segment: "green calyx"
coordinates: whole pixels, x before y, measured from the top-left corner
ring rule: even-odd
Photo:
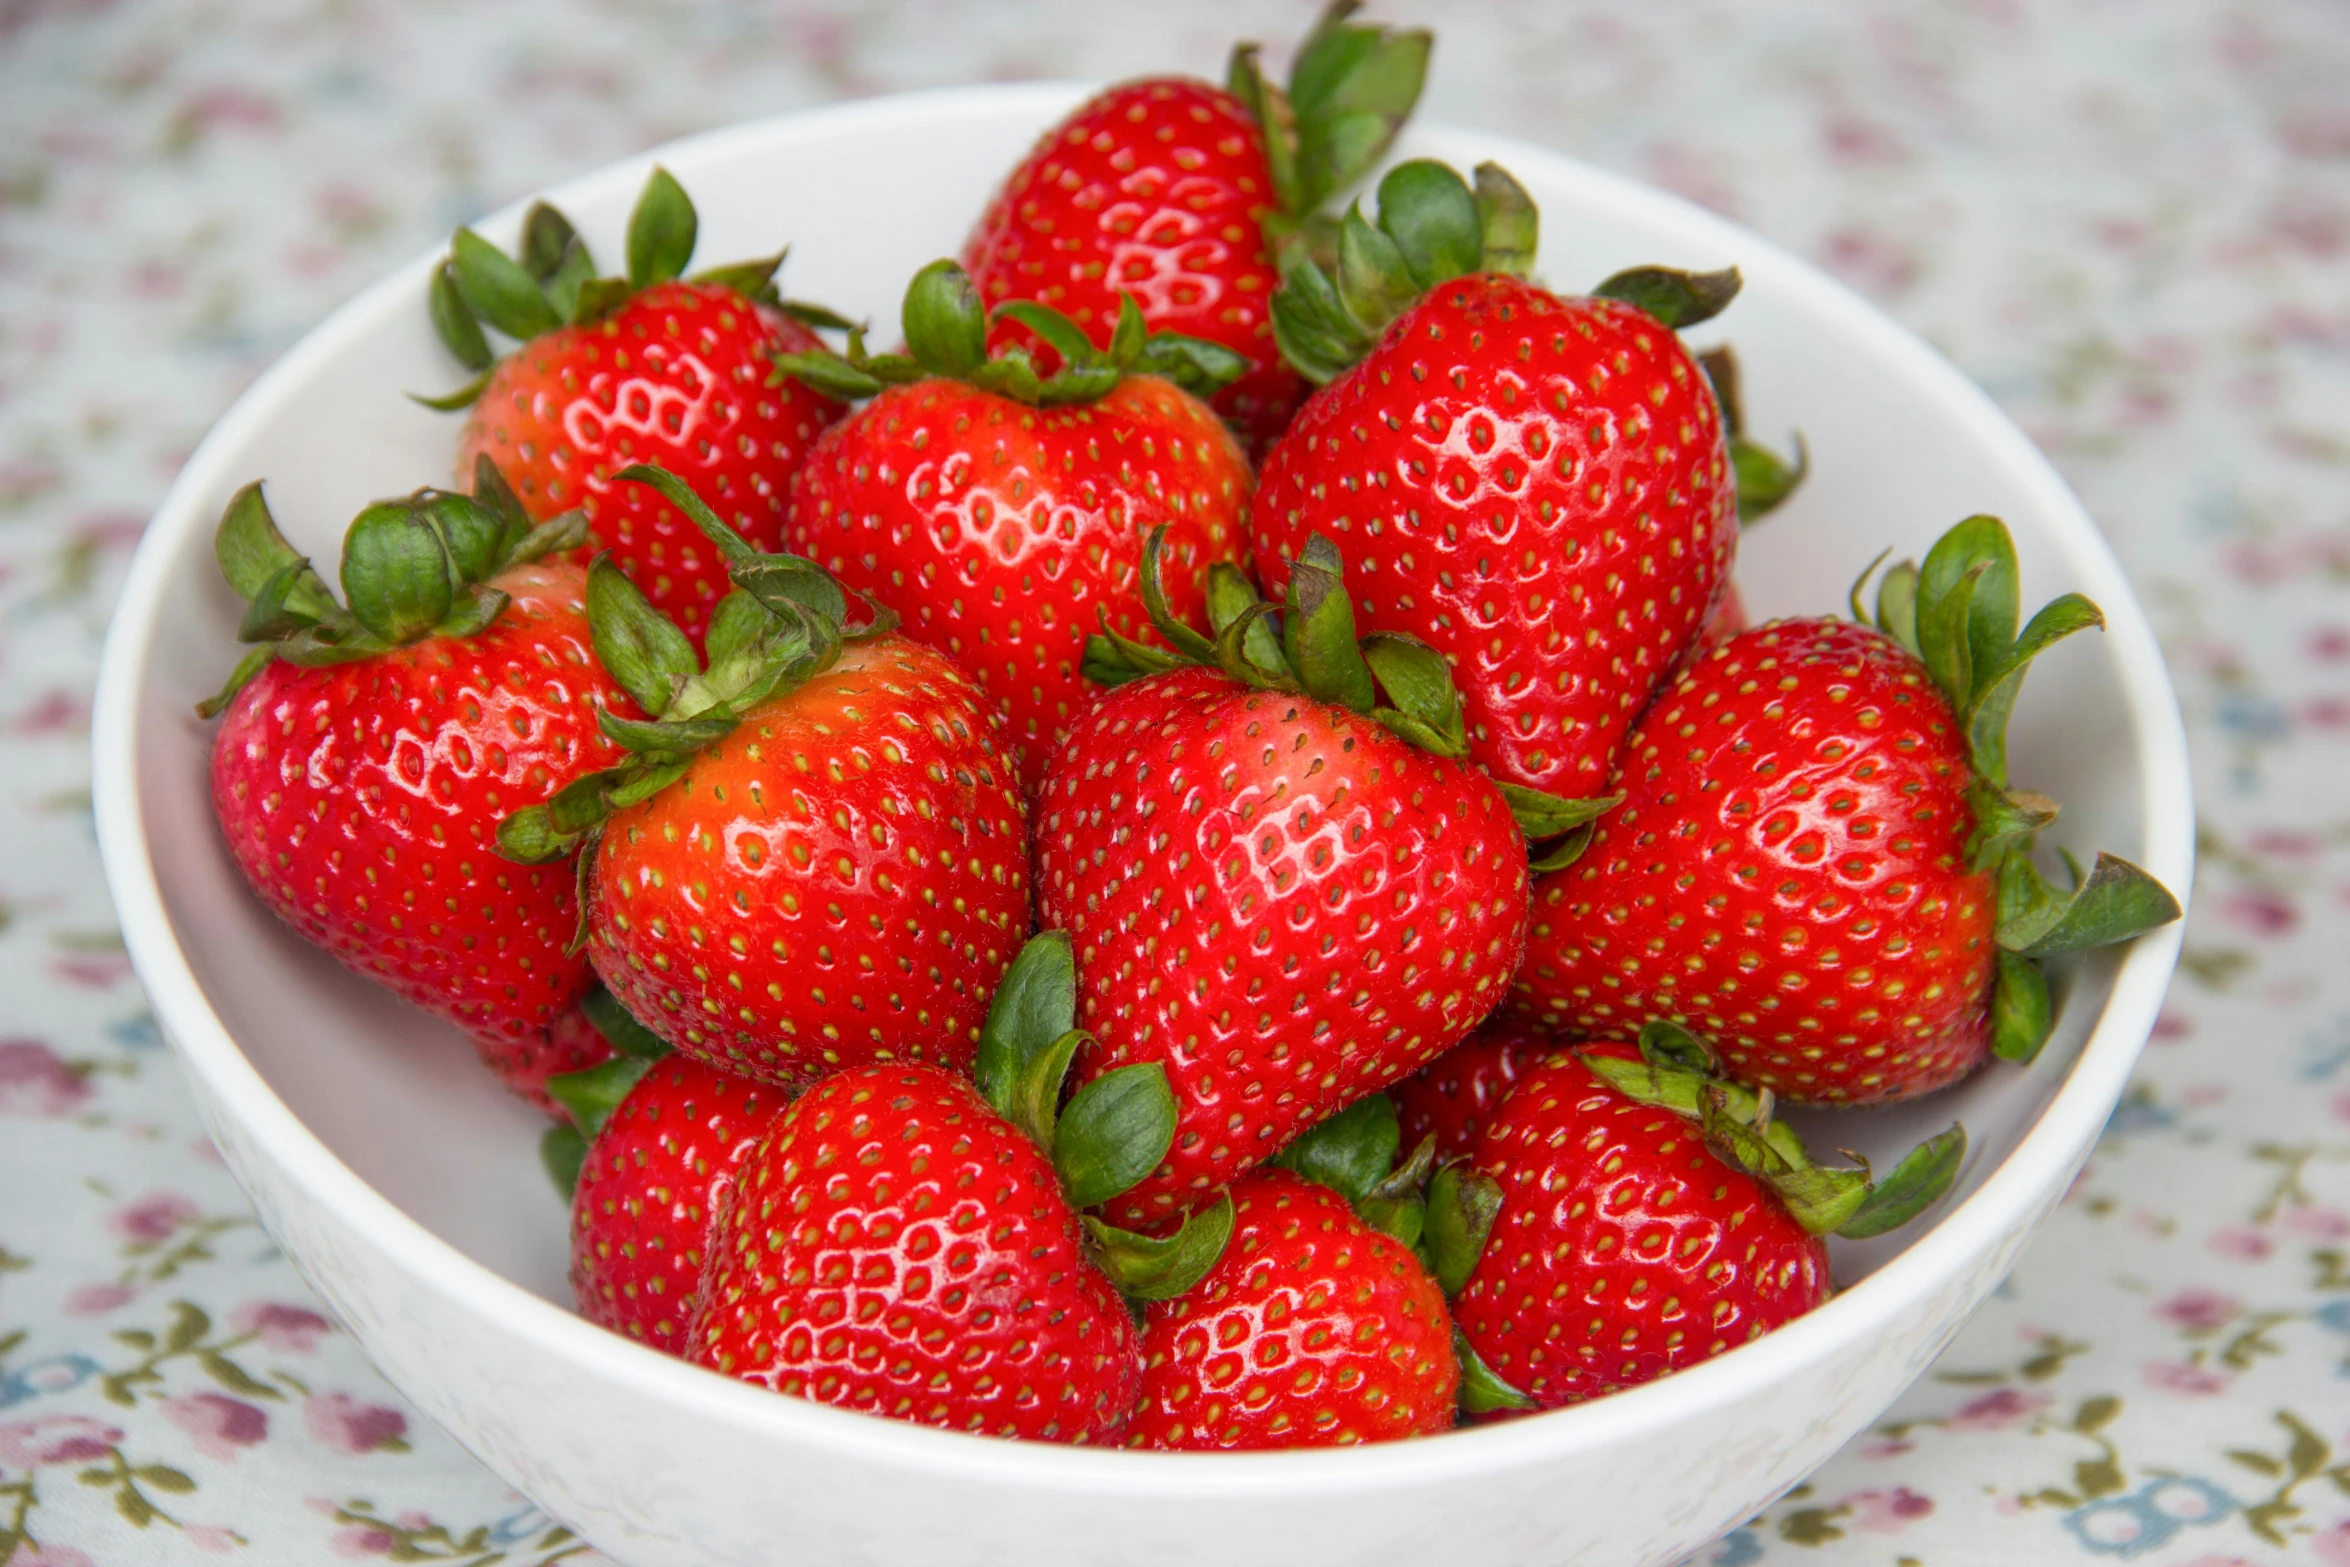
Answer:
[[[984,1099],[1049,1156],[1072,1208],[1083,1210],[1117,1198],[1161,1165],[1174,1141],[1178,1109],[1164,1067],[1155,1062],[1119,1067],[1091,1081],[1062,1103],[1063,1083],[1076,1052],[1091,1039],[1076,1027],[1076,969],[1069,934],[1053,929],[1036,935],[1017,954],[991,1002],[974,1062],[973,1081]],[[1114,1227],[1089,1214],[1081,1216],[1090,1254],[1121,1292],[1136,1300],[1168,1299],[1192,1288],[1218,1260],[1233,1228],[1234,1207],[1229,1196],[1194,1214],[1170,1237],[1151,1237]]]
[[[494,464],[486,456],[477,460],[473,495],[427,488],[402,498],[377,502],[358,514],[346,532],[340,569],[341,599],[277,528],[257,481],[233,496],[215,533],[215,557],[225,581],[248,603],[238,640],[255,645],[215,696],[197,705],[199,716],[214,717],[274,658],[308,668],[355,662],[434,636],[471,636],[494,624],[511,600],[488,581],[514,566],[581,545],[585,537],[585,517],[576,510],[534,525]]]
[[[1800,435],[1792,437],[1793,457],[1783,457],[1746,437],[1738,362],[1731,348],[1726,345],[1700,353],[1697,357],[1713,389],[1721,412],[1733,473],[1741,524],[1751,524],[1781,506],[1803,482],[1808,472],[1808,451]]]
[[[641,193],[626,234],[626,277],[599,276],[585,243],[562,212],[542,201],[528,209],[518,254],[510,256],[467,227],[456,230],[449,256],[433,274],[427,304],[437,335],[459,363],[478,374],[463,387],[443,397],[414,396],[418,403],[449,412],[476,401],[498,361],[484,327],[519,341],[602,320],[642,291],[685,275],[697,242],[698,218],[691,201],[675,177],[656,165]],[[769,257],[710,268],[685,280],[726,288],[817,327],[842,328],[848,324],[828,309],[784,300],[773,281],[786,252]]]
[[[1132,295],[1122,296],[1120,317],[1108,349],[1096,346],[1078,325],[1061,312],[1031,301],[1006,302],[990,316],[963,267],[949,258],[925,266],[909,284],[903,303],[901,326],[907,352],[877,355],[867,352],[863,328],[850,327],[847,353],[814,352],[777,355],[771,384],[794,378],[828,395],[849,400],[871,398],[887,387],[932,379],[956,380],[1037,407],[1096,402],[1131,374],[1156,374],[1205,399],[1248,370],[1249,361],[1226,347],[1182,334],[1150,332]],[[1063,365],[1047,377],[1026,348],[1014,346],[990,355],[986,344],[991,319],[1014,319],[1059,353]]]
[[[1278,609],[1261,598],[1245,574],[1226,562],[1210,567],[1206,596],[1214,636],[1205,635],[1174,617],[1165,593],[1162,572],[1164,526],[1148,538],[1138,586],[1151,623],[1173,651],[1133,641],[1111,630],[1104,610],[1101,631],[1088,639],[1081,668],[1089,679],[1111,688],[1154,673],[1189,666],[1211,667],[1254,689],[1303,694],[1371,718],[1417,749],[1455,760],[1469,754],[1465,725],[1449,666],[1439,652],[1409,635],[1379,632],[1359,637],[1339,550],[1325,535],[1314,534],[1291,567],[1285,604]],[[1619,801],[1620,795],[1574,800],[1504,783],[1498,786],[1530,843],[1571,836]]]
[[[1430,160],[1412,160],[1391,168],[1378,185],[1376,224],[1355,204],[1338,223],[1333,258],[1322,261],[1302,246],[1281,253],[1283,280],[1273,299],[1271,312],[1277,342],[1289,363],[1317,384],[1333,380],[1369,350],[1384,329],[1428,291],[1450,279],[1486,271],[1523,276],[1532,264],[1538,236],[1538,215],[1530,197],[1507,172],[1491,162],[1477,166],[1474,188],[1449,166]]]
[[[1641,1030],[1639,1062],[1587,1053],[1578,1057],[1588,1069],[1636,1102],[1668,1109],[1696,1123],[1714,1154],[1766,1185],[1807,1232],[1858,1239],[1886,1233],[1916,1217],[1948,1191],[1963,1164],[1967,1135],[1957,1123],[1914,1148],[1880,1180],[1873,1179],[1864,1159],[1858,1169],[1818,1166],[1792,1128],[1774,1118],[1774,1096],[1713,1076],[1707,1046],[1682,1026],[1659,1019]]]
[[[1264,79],[1256,43],[1239,43],[1230,58],[1227,85],[1261,127],[1273,184],[1274,210],[1263,219],[1267,240],[1277,254],[1301,244],[1308,250],[1327,250],[1336,235],[1324,205],[1359,182],[1380,160],[1414,109],[1424,85],[1433,38],[1424,28],[1403,30],[1353,23],[1359,0],[1333,0],[1297,50],[1286,92]]]
[[[1452,279],[1481,273],[1526,277],[1538,247],[1539,213],[1527,192],[1506,170],[1491,162],[1476,166],[1472,182],[1441,162],[1414,159],[1390,169],[1377,188],[1377,222],[1365,218],[1358,202],[1338,225],[1333,255],[1324,260],[1297,246],[1281,253],[1282,282],[1270,307],[1277,342],[1289,364],[1318,385],[1336,379],[1367,353],[1390,324],[1430,291]],[[1693,326],[1719,313],[1737,294],[1741,282],[1736,269],[1701,274],[1647,265],[1616,273],[1592,292],[1637,306],[1673,330]]]
[[[2031,858],[2038,833],[2056,820],[2058,807],[2047,796],[2010,787],[2006,732],[2025,675],[2035,657],[2076,632],[2104,625],[2098,606],[2074,592],[2045,604],[2020,630],[2020,576],[2012,538],[2000,519],[1978,515],[1953,526],[1929,550],[1922,564],[1902,561],[1879,578],[1874,615],[1862,606],[1862,591],[1879,564],[1873,561],[1851,590],[1853,618],[1886,634],[1921,660],[1960,718],[1974,775],[1968,797],[1976,820],[1968,847],[1971,869],[1997,877],[1999,961],[1992,1004],[1994,1050],[2004,1059],[2028,1063],[2044,1044],[2053,1022],[2053,1005],[2039,959],[2124,941],[2181,916],[2173,894],[2140,868],[2103,852],[2085,879],[2075,867],[2071,887],[2059,889],[2044,877]]]
[[[570,1117],[569,1124],[550,1128],[541,1142],[541,1160],[558,1189],[567,1199],[572,1194],[589,1149],[612,1114],[647,1072],[672,1049],[634,1016],[599,982],[580,999],[579,1008],[617,1053],[608,1060],[581,1071],[549,1075],[545,1089]]]
[[[1422,1247],[1427,1205],[1424,1193],[1434,1162],[1434,1139],[1426,1139],[1399,1163],[1401,1134],[1398,1110],[1388,1094],[1370,1095],[1303,1132],[1269,1162],[1338,1192],[1365,1223],[1417,1251]]]
[[[848,625],[851,597],[816,563],[789,554],[760,554],[721,520],[684,481],[666,470],[641,463],[614,474],[615,480],[651,485],[697,525],[724,556],[735,589],[716,607],[705,637],[705,657],[697,659],[691,641],[604,555],[590,564],[586,608],[596,656],[649,719],[630,719],[603,708],[597,717],[603,733],[630,753],[627,762],[580,777],[548,800],[507,817],[496,834],[501,853],[523,864],[557,860],[579,848],[614,810],[643,801],[678,779],[699,750],[728,735],[758,704],[795,688],[835,663],[845,642],[879,635],[895,627],[897,617],[870,605],[862,624]]]

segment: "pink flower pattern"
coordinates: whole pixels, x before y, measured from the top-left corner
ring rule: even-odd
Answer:
[[[1955,357],[2038,439],[2099,520],[2155,619],[2188,719],[2205,845],[2183,966],[2125,1104],[2037,1246],[1931,1372],[1807,1486],[1696,1558],[1701,1567],[2129,1559],[2146,1567],[2350,1567],[2350,1416],[2350,1112],[2350,841],[2341,785],[2350,723],[2350,535],[2343,506],[2350,400],[2350,33],[2334,0],[1917,0],[1465,7],[1373,0],[1373,10],[1439,26],[1429,115],[1490,125],[1680,191],[1824,265]],[[126,1271],[245,1209],[172,1070],[117,944],[86,818],[88,724],[98,636],[145,517],[232,395],[334,306],[474,213],[681,132],[857,94],[985,77],[1100,76],[1159,63],[1214,75],[1228,35],[1258,34],[1280,57],[1307,14],[1266,0],[1208,8],[815,0],[689,8],[520,0],[500,8],[243,2],[230,30],[199,0],[0,0],[0,854],[0,951],[13,977],[0,1035],[0,1325],[0,1488],[25,1480],[40,1498],[7,1566],[395,1558],[436,1527],[531,1567],[572,1544],[388,1390],[256,1230],[236,1229],[166,1279]],[[1750,355],[1749,395],[1772,440],[1805,418],[1771,403],[1768,359]],[[155,1519],[77,1475],[119,1466],[143,1480]],[[1755,553],[1801,550],[1802,498],[1752,540]],[[208,1314],[200,1348],[172,1346],[182,1302]],[[1896,511],[1972,500],[1889,494]]]

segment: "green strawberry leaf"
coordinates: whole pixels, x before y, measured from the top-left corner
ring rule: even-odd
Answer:
[[[457,294],[475,317],[513,338],[526,340],[563,325],[529,271],[468,228],[460,228],[453,237],[450,264]]]
[[[565,251],[555,267],[543,280],[541,287],[551,309],[564,321],[575,323],[581,321],[580,295],[596,278],[592,260],[584,244],[574,240]]]
[[[549,1128],[541,1139],[540,1154],[542,1165],[556,1189],[567,1202],[572,1198],[588,1152],[588,1142],[574,1126],[557,1125]]]
[[[657,1060],[671,1052],[671,1046],[638,1019],[602,983],[592,984],[579,1003],[581,1010],[607,1043],[623,1055],[649,1060]]]
[[[585,605],[597,659],[645,713],[658,717],[666,712],[679,685],[701,672],[691,642],[675,624],[653,607],[632,581],[611,562],[608,554],[601,554],[590,564]]]
[[[727,289],[755,303],[771,303],[776,301],[775,276],[788,256],[788,247],[769,256],[710,268],[693,275],[689,281]],[[844,330],[848,324],[833,313],[816,306],[803,306],[786,312],[806,324],[837,325]],[[821,319],[817,322],[809,322],[804,312],[813,311]]]
[[[1062,1082],[1071,1054],[1059,1052],[1064,1040],[1075,1049],[1077,996],[1074,951],[1069,933],[1058,929],[1039,932],[1021,948],[999,983],[982,1027],[973,1069],[974,1083],[985,1100],[1022,1130],[1042,1149],[1051,1150]]]
[[[546,1080],[547,1094],[564,1107],[583,1136],[592,1143],[612,1114],[654,1063],[647,1059],[631,1055],[619,1055],[583,1071],[550,1075]]]
[[[1592,290],[1594,295],[1631,304],[1676,331],[1704,322],[1726,309],[1742,287],[1742,277],[1735,267],[1708,273],[1694,273],[1657,266],[1641,266],[1617,272]]]
[[[988,361],[986,346],[987,314],[974,285],[960,264],[943,258],[924,267],[909,284],[902,307],[902,330],[910,355],[932,374],[959,379],[971,379]]]
[[[1474,1414],[1498,1411],[1532,1411],[1538,1407],[1533,1400],[1498,1375],[1483,1360],[1457,1325],[1453,1334],[1455,1354],[1461,1369],[1460,1402],[1463,1411]]]
[[[1997,954],[1997,968],[1991,1008],[1993,1053],[2001,1059],[2027,1065],[2043,1048],[2053,1029],[2053,1004],[2047,981],[2038,961],[2000,948]]]
[[[1292,249],[1279,257],[1284,279],[1269,307],[1276,340],[1284,358],[1308,380],[1320,385],[1336,380],[1373,345],[1374,338],[1350,312],[1334,283],[1302,249]]]
[[[1442,654],[1416,638],[1394,633],[1374,633],[1361,639],[1359,650],[1381,688],[1386,692],[1395,710],[1421,730],[1425,738],[1415,736],[1415,743],[1432,754],[1456,758],[1467,755],[1465,724],[1449,667]]]
[[[2131,863],[2101,851],[2085,883],[2068,895],[2049,886],[2023,854],[2011,854],[2002,867],[1999,946],[2024,957],[2042,957],[2117,943],[2178,919],[2182,911],[2176,899],[2161,883]]]
[[[1880,1181],[1835,1232],[1848,1238],[1861,1239],[1883,1234],[1909,1222],[1938,1200],[1952,1187],[1963,1165],[1968,1141],[1963,1126],[1954,1123],[1950,1128],[1918,1145]]]
[[[1296,132],[1295,171],[1285,212],[1302,219],[1333,195],[1364,177],[1390,146],[1421,95],[1433,41],[1426,29],[1396,30],[1348,23],[1353,5],[1328,5],[1295,56],[1287,96]],[[1267,144],[1280,139],[1268,129]]]
[[[440,412],[459,411],[470,407],[477,402],[495,374],[495,366],[483,371],[451,392],[437,397],[412,392],[403,394],[418,405]]]
[[[660,166],[654,166],[631,216],[626,242],[628,280],[638,290],[681,277],[691,258],[697,241],[698,219],[692,202],[676,179]]]
[[[1337,293],[1347,315],[1368,334],[1375,334],[1416,302],[1420,292],[1402,252],[1392,238],[1363,217],[1358,204],[1350,208],[1338,227]]]
[[[1392,1172],[1401,1141],[1400,1120],[1393,1100],[1384,1093],[1374,1093],[1331,1115],[1299,1135],[1269,1161],[1338,1192],[1351,1206],[1360,1204]]]
[[[2020,577],[2013,543],[2006,527],[1995,517],[1976,514],[1947,530],[1929,551],[1921,567],[1918,585],[1919,636],[1926,660],[1962,714],[1974,703],[1978,677],[1990,675],[2006,663],[2018,636]],[[1938,640],[1962,640],[1964,648],[1950,647],[1937,659]]]
[[[537,201],[526,212],[522,230],[522,241],[517,258],[525,271],[534,279],[544,283],[561,271],[574,251],[585,256],[584,244],[564,214],[547,202]]]
[[[1800,434],[1793,438],[1794,457],[1791,462],[1764,447],[1733,433],[1728,440],[1741,524],[1751,524],[1780,507],[1808,476],[1808,450]]]
[[[1529,843],[1539,842],[1581,829],[1622,802],[1622,794],[1576,799],[1571,799],[1521,785],[1496,783]]]
[[[1137,1301],[1170,1300],[1190,1290],[1217,1264],[1231,1237],[1237,1213],[1228,1192],[1213,1205],[1191,1215],[1175,1234],[1161,1239],[1114,1227],[1089,1214],[1080,1217],[1095,1260],[1121,1293]]]
[[[1967,726],[1970,750],[1976,773],[1997,788],[2005,788],[2007,778],[2006,729],[2025,674],[2037,656],[2055,643],[2085,629],[2102,629],[2105,621],[2097,606],[2079,593],[2068,593],[2040,608],[2011,647],[1992,663],[1978,668],[1970,702],[1961,712]]]
[[[1438,1168],[1428,1183],[1423,1246],[1431,1271],[1449,1300],[1465,1286],[1483,1252],[1504,1197],[1498,1182],[1460,1163]]]
[[[1539,236],[1539,216],[1537,207],[1523,187],[1499,164],[1485,161],[1473,170],[1483,252],[1480,270],[1523,277],[1529,274],[1536,258]]]
[[[1641,1028],[1637,1042],[1643,1061],[1662,1070],[1709,1074],[1717,1070],[1718,1063],[1710,1044],[1679,1023],[1665,1019],[1653,1019]]]
[[[1159,1167],[1173,1143],[1178,1112],[1164,1066],[1154,1061],[1117,1068],[1091,1081],[1074,1094],[1058,1119],[1051,1146],[1052,1162],[1061,1175],[1072,1208],[1091,1208],[1122,1194]]]
[[[1315,698],[1367,715],[1375,708],[1376,692],[1371,670],[1359,648],[1351,599],[1343,587],[1343,567],[1337,548],[1325,535],[1314,533],[1292,566],[1282,627],[1286,660],[1305,690]]]
[[[446,261],[434,271],[428,294],[428,310],[437,335],[461,365],[478,372],[486,372],[494,364],[494,356],[480,325],[459,291],[452,266]]]
[[[996,308],[992,315],[997,319],[1009,318],[1029,328],[1036,336],[1055,349],[1070,364],[1092,363],[1105,357],[1080,327],[1063,312],[1034,301],[1010,301]],[[984,331],[980,342],[984,351]]]
[[[344,598],[352,617],[371,634],[390,645],[403,645],[428,633],[451,610],[455,595],[452,564],[443,541],[418,506],[404,500],[374,504],[359,514],[345,535],[340,573]]]
[[[1435,160],[1420,159],[1399,164],[1383,177],[1378,188],[1379,225],[1399,252],[1411,278],[1423,292],[1445,281],[1479,271],[1483,262],[1484,241],[1477,199],[1458,172]]]

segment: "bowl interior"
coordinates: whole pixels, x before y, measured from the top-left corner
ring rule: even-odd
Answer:
[[[144,546],[160,587],[128,627],[136,802],[172,935],[210,1006],[270,1088],[332,1153],[427,1230],[521,1288],[566,1306],[564,1210],[536,1164],[539,1117],[499,1091],[460,1036],[346,974],[281,928],[241,886],[212,825],[205,779],[210,729],[190,712],[232,663],[238,612],[209,558],[211,524],[237,485],[259,476],[289,537],[326,565],[347,519],[368,499],[448,480],[458,418],[423,409],[401,393],[443,391],[463,378],[428,330],[422,259],[339,313],[247,396],[183,475]],[[1556,285],[1587,285],[1632,262],[1744,267],[1746,292],[1701,338],[1738,345],[1752,430],[1773,443],[1801,430],[1814,474],[1790,504],[1743,540],[1737,578],[1757,615],[1838,610],[1846,583],[1883,548],[1918,554],[1944,526],[1974,511],[2004,515],[2017,537],[2030,604],[2076,588],[2104,604],[2112,629],[2062,645],[2038,665],[2013,727],[2016,778],[2065,802],[2058,843],[2119,851],[2183,883],[2186,866],[2184,777],[2166,777],[2175,744],[2152,640],[2112,561],[2068,495],[2014,431],[1924,350],[1806,269],[1695,209],[1551,157],[1509,154],[1545,214],[1539,272]],[[792,247],[785,290],[893,328],[902,281],[926,260],[955,251],[992,183],[1075,92],[1071,88],[938,96],[926,112],[833,113],[700,137],[663,154],[699,204],[704,262]],[[1832,1120],[1825,1140],[1883,1159],[1957,1116],[1973,1137],[1965,1191],[2008,1155],[2044,1112],[2103,1007],[2117,968],[2112,958],[2060,966],[2061,1021],[2056,1041],[2030,1070],[1999,1066],[1922,1107]],[[613,265],[645,163],[600,172],[555,194],[599,256]],[[1431,127],[1411,134],[1401,151],[1469,164],[1492,154],[1494,138]],[[1850,1285],[1919,1238],[1909,1234],[1836,1249],[1839,1282]],[[513,240],[518,213],[482,225],[494,240]]]

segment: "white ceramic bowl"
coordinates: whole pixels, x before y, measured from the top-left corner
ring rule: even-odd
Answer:
[[[2177,927],[2061,971],[2057,1037],[2028,1071],[1997,1065],[1925,1106],[1838,1121],[1835,1140],[1882,1156],[1958,1114],[1975,1140],[1960,1189],[1926,1229],[1836,1251],[1841,1295],[1810,1317],[1707,1365],[1592,1405],[1437,1439],[1356,1451],[1220,1457],[1087,1451],[944,1434],[780,1397],[674,1362],[569,1313],[563,1210],[535,1161],[536,1119],[477,1070],[460,1038],[310,952],[244,892],[212,824],[205,785],[209,730],[190,711],[232,663],[237,610],[210,563],[209,535],[232,490],[258,475],[295,543],[325,560],[362,502],[447,478],[456,423],[401,396],[459,380],[427,328],[423,257],[333,315],[238,401],[187,466],[141,544],[107,644],[95,726],[98,831],[128,947],[218,1143],[277,1241],[394,1384],[485,1463],[604,1551],[631,1564],[1098,1564],[1668,1564],[1736,1525],[1855,1435],[1922,1371],[2011,1264],[2084,1159],[2148,1033],[2177,952]],[[2014,726],[2018,778],[2067,802],[2062,842],[2131,856],[2185,895],[2191,867],[2191,808],[2182,730],[2154,639],[2110,552],[2050,466],[1974,386],[1924,346],[1805,264],[1678,200],[1488,134],[1424,127],[1400,151],[1511,167],[1543,206],[1542,275],[1583,286],[1633,261],[1744,268],[1746,291],[1718,326],[1738,343],[1757,433],[1804,432],[1816,472],[1794,502],[1745,541],[1738,579],[1758,613],[1835,610],[1855,570],[1888,543],[1916,553],[1952,520],[1990,510],[2014,527],[2030,602],[2078,588],[2104,606],[2110,626],[2041,660]],[[658,153],[699,202],[703,258],[763,253],[792,240],[788,290],[891,325],[905,277],[958,245],[996,179],[1083,89],[1046,85],[944,92],[856,104],[697,137]],[[606,169],[552,193],[609,260],[649,158]],[[510,241],[519,208],[482,226]]]

